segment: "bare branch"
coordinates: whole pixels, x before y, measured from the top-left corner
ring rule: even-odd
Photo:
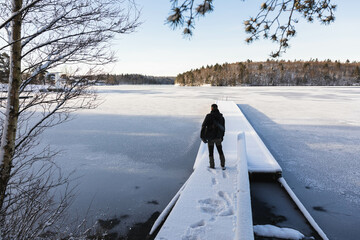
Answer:
[[[85,77],[74,76],[70,81],[59,87],[53,88],[55,92],[47,91],[45,87],[40,91],[30,90],[31,84],[37,83],[46,71],[65,63],[88,63],[99,64],[114,61],[114,56],[108,47],[111,40],[118,34],[132,33],[139,24],[139,13],[126,12],[122,5],[124,1],[106,0],[102,1],[80,0],[15,0],[4,2],[0,7],[1,16],[12,16],[1,23],[0,34],[5,43],[0,49],[10,48],[10,63],[8,91],[6,99],[1,99],[1,105],[6,109],[0,113],[5,117],[0,118],[2,139],[1,144],[0,159],[7,159],[0,162],[0,239],[36,239],[59,220],[63,212],[70,203],[71,192],[66,188],[59,201],[55,201],[55,189],[69,185],[69,177],[63,175],[52,159],[56,153],[46,149],[40,152],[33,149],[40,143],[39,136],[48,128],[69,120],[70,113],[78,109],[96,107],[96,94],[90,90]]]
[[[21,14],[34,6],[36,6],[34,5],[44,0],[34,0],[34,1],[23,7],[18,11],[14,12],[10,17],[1,24],[0,25],[0,29],[4,28],[7,24],[8,24],[17,16]]]

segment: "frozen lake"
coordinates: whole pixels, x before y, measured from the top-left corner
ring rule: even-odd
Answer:
[[[51,146],[64,150],[56,159],[67,173],[76,169],[76,176],[80,176],[78,192],[78,197],[73,206],[73,212],[82,215],[90,208],[88,215],[90,219],[105,219],[118,218],[122,220],[117,229],[125,230],[137,222],[144,222],[156,211],[161,211],[191,173],[193,165],[200,142],[199,131],[205,114],[209,112],[211,103],[218,99],[234,101],[239,106],[282,168],[284,177],[330,239],[358,239],[360,232],[360,145],[360,88],[354,87],[188,87],[166,86],[116,86],[112,87],[96,87],[103,102],[97,109],[78,112],[74,120],[47,131],[44,138]]]

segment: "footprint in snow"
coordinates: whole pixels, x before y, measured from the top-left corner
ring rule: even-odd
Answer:
[[[205,228],[204,227],[206,224],[204,220],[200,220],[200,221],[190,225],[185,232],[181,237],[182,240],[195,240],[204,239],[205,232]]]
[[[206,224],[204,220],[203,219],[201,220],[200,221],[190,225],[191,228],[196,228],[201,227],[206,225],[204,224]]]
[[[208,198],[208,199],[201,200],[197,201],[199,202],[201,211],[205,212],[206,213],[213,214],[217,214],[222,211],[223,211],[225,207],[223,201],[215,199]]]
[[[212,185],[217,185],[218,183],[217,179],[213,177],[212,180]]]
[[[231,205],[231,200],[228,200],[227,197],[226,193],[220,192],[219,193],[219,197],[223,196],[223,200],[211,199],[211,198],[203,200],[199,200],[201,212],[207,213],[213,215],[213,218],[217,216],[229,216],[234,215],[233,207]],[[213,221],[215,220],[214,218]]]
[[[221,191],[219,191],[218,194],[223,200],[224,198],[225,203],[226,201],[227,206],[228,206],[232,205],[232,201],[228,193]]]
[[[222,211],[219,215],[222,216],[229,216],[234,214],[233,207],[232,208],[233,203],[228,193],[221,191],[219,191],[218,194],[222,199],[226,202],[227,208]]]
[[[233,211],[232,207],[230,207],[228,208],[220,213],[219,212],[219,216],[230,216],[234,215],[234,211]]]

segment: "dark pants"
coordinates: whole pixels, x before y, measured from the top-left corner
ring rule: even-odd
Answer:
[[[220,158],[221,163],[221,167],[225,167],[225,159],[224,154],[223,152],[221,142],[222,144],[222,139],[215,139],[213,140],[209,140],[208,143],[209,157],[210,167],[214,168],[215,164],[214,163],[214,159],[213,155],[214,151],[214,146],[215,144],[218,151]]]

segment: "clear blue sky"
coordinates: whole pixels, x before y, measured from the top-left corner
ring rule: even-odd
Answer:
[[[256,61],[265,61],[271,52],[277,47],[268,40],[259,40],[249,45],[244,40],[247,36],[244,30],[243,21],[250,16],[255,16],[262,1],[254,0],[238,0],[214,1],[215,10],[204,18],[199,18],[197,22],[193,37],[189,40],[182,36],[181,30],[172,30],[165,22],[171,8],[170,0],[159,0],[155,1],[143,0],[135,0],[142,9],[141,18],[142,24],[135,33],[119,36],[113,45],[113,49],[117,52],[118,62],[108,67],[107,71],[114,73],[135,73],[159,76],[175,76],[180,73],[203,66],[219,63],[245,61],[249,59]],[[348,0],[346,1],[333,1],[338,5],[335,23],[328,26],[323,25],[317,22],[307,23],[305,19],[299,18],[300,22],[297,26],[297,36],[290,41],[291,48],[280,58],[286,60],[318,58],[320,60],[328,59],[345,61],[346,59],[360,61],[360,16],[358,12],[360,8],[360,0]]]

